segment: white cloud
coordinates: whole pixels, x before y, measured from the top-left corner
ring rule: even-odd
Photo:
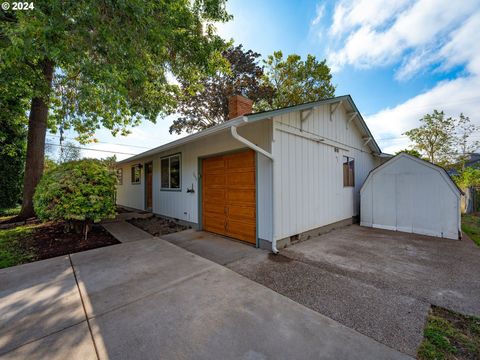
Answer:
[[[403,103],[392,108],[385,109],[371,116],[366,117],[366,122],[383,151],[388,153],[392,153],[409,146],[409,139],[401,135],[405,132],[419,125],[419,120],[425,113],[430,113],[435,109],[445,111],[447,116],[457,117],[461,112],[470,117],[473,122],[480,125],[480,94],[477,92],[480,87],[480,76],[471,76],[442,82],[438,84],[432,89],[414,97]],[[480,134],[472,134],[476,139],[480,139]]]
[[[311,25],[314,26],[319,25],[324,16],[325,12],[325,3],[322,4],[317,4],[316,9],[316,14],[314,19],[312,20]]]
[[[444,63],[444,70],[448,63],[445,54],[450,53],[451,43],[456,41],[455,36],[449,36],[453,33],[465,40],[464,34],[459,31],[469,23],[471,28],[478,27],[476,18],[480,12],[477,0],[463,0],[460,5],[457,1],[445,0],[392,1],[384,0],[365,1],[342,1],[334,10],[333,21],[330,31],[332,43],[335,36],[343,39],[340,47],[330,51],[328,55],[329,62],[334,70],[339,71],[344,65],[351,65],[362,68],[368,68],[399,63],[400,67],[396,76],[398,80],[407,78],[423,68],[436,62]],[[421,61],[424,56],[426,61]]]

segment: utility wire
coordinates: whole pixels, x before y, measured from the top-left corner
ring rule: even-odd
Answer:
[[[135,153],[131,153],[115,151],[103,150],[99,149],[95,149],[83,147],[75,146],[70,146],[73,148],[83,150],[93,151],[110,153],[126,155],[138,155]],[[61,147],[61,145],[53,143],[46,142],[46,145],[52,146]]]

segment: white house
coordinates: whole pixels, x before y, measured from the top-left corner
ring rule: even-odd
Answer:
[[[224,235],[262,247],[271,247],[274,252],[289,243],[291,238],[335,223],[349,221],[359,215],[360,189],[370,171],[382,162],[383,155],[350,96],[348,95],[260,113],[251,113],[251,101],[240,96],[233,97],[229,102],[231,119],[221,124],[118,162],[121,180],[117,192],[118,205],[145,210],[190,224],[196,228]]]
[[[405,153],[401,153],[386,162],[372,171],[367,178],[361,189],[361,225],[366,226],[453,239],[459,239],[461,235],[461,224],[460,205],[462,193],[443,168]]]

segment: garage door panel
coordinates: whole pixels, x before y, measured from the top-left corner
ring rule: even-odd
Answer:
[[[256,243],[256,225],[255,154],[252,150],[244,152],[207,159],[203,163],[203,226],[205,230],[242,240],[254,244]]]
[[[247,169],[249,170],[255,167],[255,157],[253,151],[248,151],[246,152],[239,153],[237,154],[233,154],[224,158],[226,158],[226,167],[228,171],[234,171],[240,169]]]
[[[229,190],[226,194],[226,200],[228,204],[232,203],[236,203],[255,204],[255,190],[253,189],[241,189],[235,190],[229,189]]]
[[[204,173],[223,173],[223,172],[225,168],[225,161],[223,157],[217,157],[213,158],[210,158],[203,160],[203,165]]]
[[[255,219],[255,212],[256,210],[254,206],[244,206],[230,205],[227,207],[228,211],[228,217],[229,219],[238,220],[250,220]]]
[[[227,224],[227,232],[229,236],[255,244],[256,242],[255,235],[256,229],[255,222],[246,222],[231,220],[229,220]]]
[[[228,188],[239,189],[251,189],[255,188],[255,174],[254,170],[249,172],[229,173],[228,172],[226,180],[226,184]]]
[[[225,204],[225,189],[220,189],[210,188],[205,190],[203,195],[203,199],[205,203],[209,203],[214,202]]]
[[[215,174],[207,173],[209,174],[203,176],[203,179],[204,185],[207,189],[213,187],[225,187],[226,181],[226,176],[222,174]]]

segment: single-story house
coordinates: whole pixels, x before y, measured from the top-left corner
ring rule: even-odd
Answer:
[[[361,225],[365,226],[452,239],[461,239],[461,200],[462,192],[443,168],[406,153],[401,153],[371,171],[361,188]]]
[[[148,211],[189,224],[196,228],[220,234],[264,248],[268,247],[275,251],[302,235],[339,222],[350,222],[359,215],[360,189],[371,170],[381,164],[385,158],[353,101],[349,95],[258,113],[252,113],[252,101],[238,95],[229,100],[230,119],[223,123],[118,162],[120,180],[117,190],[117,203],[126,207]]]

